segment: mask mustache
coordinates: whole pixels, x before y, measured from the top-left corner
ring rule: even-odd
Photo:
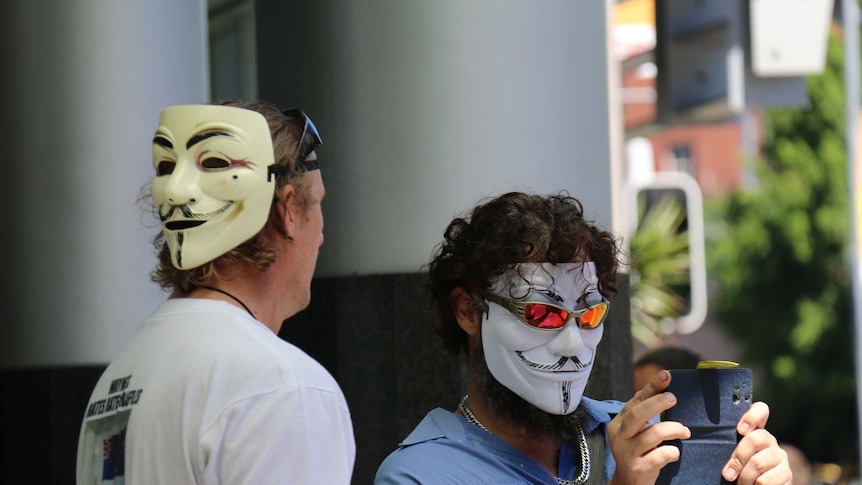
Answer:
[[[586,369],[590,363],[582,363],[579,358],[574,356],[570,357],[561,357],[557,362],[550,364],[540,364],[527,359],[522,352],[516,351],[515,353],[524,364],[533,369],[543,371],[559,371],[564,369],[569,361],[571,361],[574,368],[569,370],[579,371]]]
[[[224,213],[234,206],[235,202],[231,201],[226,203],[221,207],[213,211],[202,213],[196,213],[186,205],[168,205],[168,209],[163,215],[160,210],[159,218],[166,228],[170,230],[175,230],[186,229],[198,226]],[[178,209],[183,216],[182,220],[173,221],[169,221],[173,216]]]
[[[194,213],[187,205],[183,204],[178,206],[174,205],[168,205],[168,211],[163,214],[160,211],[160,221],[164,222],[171,218],[176,211],[180,210],[184,217],[193,219],[198,218]]]

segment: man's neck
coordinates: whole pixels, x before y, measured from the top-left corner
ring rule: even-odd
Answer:
[[[253,268],[232,268],[222,273],[223,279],[211,279],[203,285],[222,291],[217,291],[203,287],[197,288],[186,297],[220,300],[249,311],[255,318],[276,334],[278,333],[285,318],[281,316],[283,312],[279,304],[281,300],[274,290],[278,285],[273,284],[267,270],[261,270]]]
[[[555,436],[539,435],[516,424],[510,417],[497,414],[487,403],[475,384],[470,383],[468,397],[465,404],[475,417],[488,431],[512,445],[541,466],[552,475],[558,476],[559,457],[563,442],[561,438]]]

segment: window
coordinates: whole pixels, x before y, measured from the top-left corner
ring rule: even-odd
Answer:
[[[674,144],[671,148],[669,155],[669,163],[667,169],[683,172],[692,176],[695,176],[695,169],[691,146],[687,144]]]
[[[254,32],[254,7],[253,0],[209,0],[208,5],[209,27],[209,48],[211,99],[215,101],[232,99],[257,100],[257,83]]]

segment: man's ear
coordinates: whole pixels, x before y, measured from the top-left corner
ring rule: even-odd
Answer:
[[[458,287],[452,290],[450,296],[455,313],[456,320],[458,321],[460,327],[469,335],[473,336],[479,334],[482,317],[482,311],[478,307],[471,293],[467,291],[462,287]]]
[[[293,185],[287,184],[280,189],[280,195],[276,206],[278,217],[278,222],[281,226],[284,235],[290,239],[295,235],[299,215],[297,211],[296,199],[298,196]]]

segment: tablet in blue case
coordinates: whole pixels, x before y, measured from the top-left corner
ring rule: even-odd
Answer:
[[[662,415],[662,421],[677,421],[687,426],[692,432],[691,439],[670,441],[665,443],[679,447],[681,453],[679,461],[666,465],[660,472],[656,485],[722,485],[730,483],[722,478],[721,471],[731,456],[740,438],[736,431],[736,427],[741,417],[751,407],[753,386],[751,369],[735,367],[691,370],[671,370],[672,379],[668,389],[677,397],[677,404]]]

